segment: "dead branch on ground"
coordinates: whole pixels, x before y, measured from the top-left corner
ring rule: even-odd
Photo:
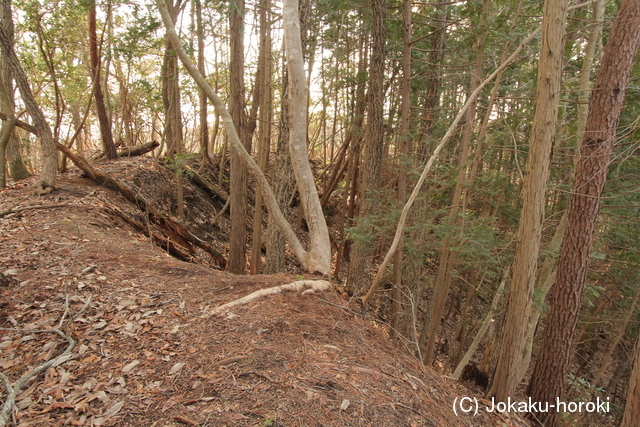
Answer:
[[[43,363],[24,374],[13,385],[7,376],[0,372],[0,379],[3,383],[7,394],[0,416],[0,427],[5,427],[10,417],[15,405],[15,398],[29,382],[33,380],[38,375],[51,367],[62,363],[69,359],[74,348],[75,348],[76,342],[71,336],[68,330],[71,323],[84,312],[91,302],[92,298],[90,296],[81,310],[67,322],[64,328],[64,332],[60,328],[56,328],[45,330],[27,329],[7,328],[1,328],[0,330],[7,331],[35,333],[51,333],[56,334],[67,341],[68,345],[63,353]]]
[[[126,146],[121,148],[118,152],[118,157],[131,157],[140,156],[154,150],[156,148],[160,145],[157,141],[153,141],[141,145],[133,146]]]
[[[18,213],[26,210],[39,209],[46,209],[64,207],[71,206],[70,204],[64,203],[62,204],[52,204],[38,205],[22,207],[16,207],[5,210],[0,212],[0,218],[2,218],[13,213]]]

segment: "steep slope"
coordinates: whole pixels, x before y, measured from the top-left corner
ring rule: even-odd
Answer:
[[[476,397],[470,390],[421,367],[408,350],[389,340],[384,326],[349,307],[348,302],[335,289],[315,294],[281,293],[236,308],[223,317],[206,317],[207,310],[260,289],[298,280],[297,275],[235,276],[219,271],[207,256],[198,252],[191,263],[177,260],[117,216],[112,207],[131,213],[137,209],[112,191],[97,186],[74,169],[60,180],[57,191],[47,196],[33,197],[32,182],[13,183],[0,193],[0,211],[17,210],[0,218],[0,270],[12,279],[0,292],[0,369],[14,384],[25,372],[57,357],[70,347],[63,334],[76,341],[70,351],[27,384],[16,397],[16,425],[139,426],[488,426],[525,425],[522,421],[480,411],[477,416],[457,417],[452,410],[455,398]],[[110,173],[133,186],[136,177],[153,173],[148,160],[140,159],[102,166]],[[195,229],[207,221],[194,208],[190,220]],[[214,247],[223,252],[223,224]],[[172,188],[171,182],[156,182],[157,188]],[[217,229],[209,224],[208,233],[215,234]]]

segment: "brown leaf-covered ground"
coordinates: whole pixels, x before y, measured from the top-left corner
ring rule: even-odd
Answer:
[[[0,192],[0,210],[51,205],[55,207],[20,210],[0,218],[0,272],[11,278],[0,291],[0,369],[14,384],[24,373],[64,352],[69,343],[51,331],[53,327],[69,334],[76,342],[70,354],[31,381],[16,397],[15,425],[22,426],[422,426],[524,426],[523,421],[480,411],[477,417],[457,417],[451,408],[455,399],[467,396],[481,398],[474,391],[422,368],[406,348],[390,340],[384,327],[359,311],[336,290],[307,295],[283,292],[234,309],[224,317],[203,316],[209,309],[260,289],[296,281],[294,274],[238,276],[219,271],[215,262],[198,248],[191,263],[179,261],[113,213],[113,206],[144,223],[144,215],[114,192],[94,184],[74,169],[59,178],[56,192],[42,197],[33,196],[33,179],[13,184]],[[98,166],[170,211],[172,200],[172,174],[165,169],[153,169],[150,159],[131,159]],[[221,205],[187,185],[188,225],[224,255],[225,222],[208,224]]]

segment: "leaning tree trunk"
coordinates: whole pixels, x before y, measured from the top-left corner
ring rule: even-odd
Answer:
[[[574,187],[567,214],[567,227],[561,248],[556,280],[542,348],[529,385],[529,393],[534,401],[549,402],[564,396],[566,375],[573,346],[573,341],[580,309],[592,243],[596,228],[601,196],[606,180],[620,115],[635,56],[640,42],[640,3],[636,0],[623,0],[606,46],[590,102],[586,129],[583,137],[580,155],[576,168]],[[558,421],[557,412],[535,413],[538,420],[546,426],[554,427]]]
[[[228,110],[211,86],[201,74],[184,49],[175,29],[164,0],[156,0],[156,4],[161,15],[171,41],[184,66],[201,88],[205,90],[208,98],[222,118],[233,150],[240,155],[241,161],[262,189],[270,214],[290,245],[293,252],[302,265],[304,269],[310,272],[318,272],[322,274],[329,274],[330,270],[331,250],[328,239],[328,230],[325,224],[317,230],[311,227],[312,221],[308,221],[310,228],[310,240],[316,242],[315,251],[313,246],[310,251],[305,250],[292,228],[283,215],[273,191],[262,172],[249,153],[245,149],[235,128]],[[285,2],[285,9],[289,9],[289,13],[284,14],[285,28],[292,29],[289,20],[298,19],[296,14],[290,13],[290,8],[297,10],[297,6]],[[289,43],[287,48],[293,50],[289,54],[302,56],[302,51],[299,44],[293,44]],[[310,206],[315,209],[320,207],[319,199],[317,203],[311,203]],[[306,155],[306,150],[301,150],[300,156]],[[318,234],[326,234],[327,238],[323,238]],[[318,246],[318,242],[323,242],[324,246]],[[298,104],[291,108],[301,108]],[[322,216],[322,212],[319,208],[319,215]],[[303,63],[301,57],[299,63]],[[295,23],[292,28],[295,30]]]
[[[0,47],[5,55],[6,60],[13,73],[14,78],[21,94],[22,99],[28,111],[31,116],[40,136],[42,151],[42,167],[40,183],[39,184],[43,191],[50,191],[55,186],[55,182],[57,170],[57,156],[54,138],[48,123],[31,90],[26,74],[17,57],[11,40],[5,30],[4,26],[0,26]],[[1,0],[5,10],[11,10],[11,0]]]

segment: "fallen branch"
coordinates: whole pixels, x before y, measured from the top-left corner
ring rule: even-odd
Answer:
[[[0,416],[0,427],[5,427],[8,420],[15,405],[15,398],[29,382],[42,372],[53,366],[56,366],[68,360],[76,344],[69,331],[69,325],[83,313],[88,308],[92,300],[91,295],[87,300],[84,305],[66,324],[63,328],[64,332],[60,329],[66,313],[60,318],[61,323],[58,328],[54,328],[45,330],[6,328],[0,328],[0,330],[7,331],[13,331],[35,333],[53,333],[58,335],[67,341],[68,345],[64,352],[56,357],[45,362],[24,374],[12,385],[9,379],[0,371],[0,377],[5,387],[7,394]]]
[[[224,191],[208,181],[192,168],[185,164],[184,169],[188,172],[187,176],[206,192],[220,200],[222,203],[226,203],[229,197]]]
[[[294,291],[298,292],[302,291],[302,294],[312,293],[318,291],[328,290],[333,285],[329,282],[324,280],[302,280],[274,287],[258,290],[244,297],[237,299],[211,310],[202,316],[202,318],[207,318],[213,316],[219,316],[228,312],[232,309],[238,306],[247,304],[260,298],[270,295],[276,294],[285,291]]]
[[[10,381],[4,374],[0,373],[0,378],[4,383],[7,394],[4,405],[0,414],[0,427],[4,427],[10,416],[15,404],[15,398],[30,381],[42,372],[53,366],[61,363],[67,360],[75,346],[76,342],[71,336],[64,333],[58,329],[44,330],[29,330],[25,330],[31,333],[54,333],[65,339],[68,343],[67,347],[64,352],[56,357],[45,362],[23,375],[15,384],[11,385]],[[17,329],[7,329],[3,328],[2,330],[11,330],[15,331]]]
[[[38,132],[35,126],[29,124],[19,119],[16,119],[15,124],[15,126],[19,127],[33,134],[38,135]],[[5,113],[1,112],[0,113],[0,120],[7,121],[8,117]]]
[[[136,146],[130,146],[122,147],[118,152],[118,157],[131,157],[140,156],[154,150],[156,148],[160,145],[157,141],[151,141],[151,142],[144,144]]]
[[[63,207],[72,206],[69,204],[57,204],[37,205],[22,207],[16,207],[5,210],[0,212],[0,218],[4,217],[13,213],[21,212],[26,210],[41,209],[45,209]]]

